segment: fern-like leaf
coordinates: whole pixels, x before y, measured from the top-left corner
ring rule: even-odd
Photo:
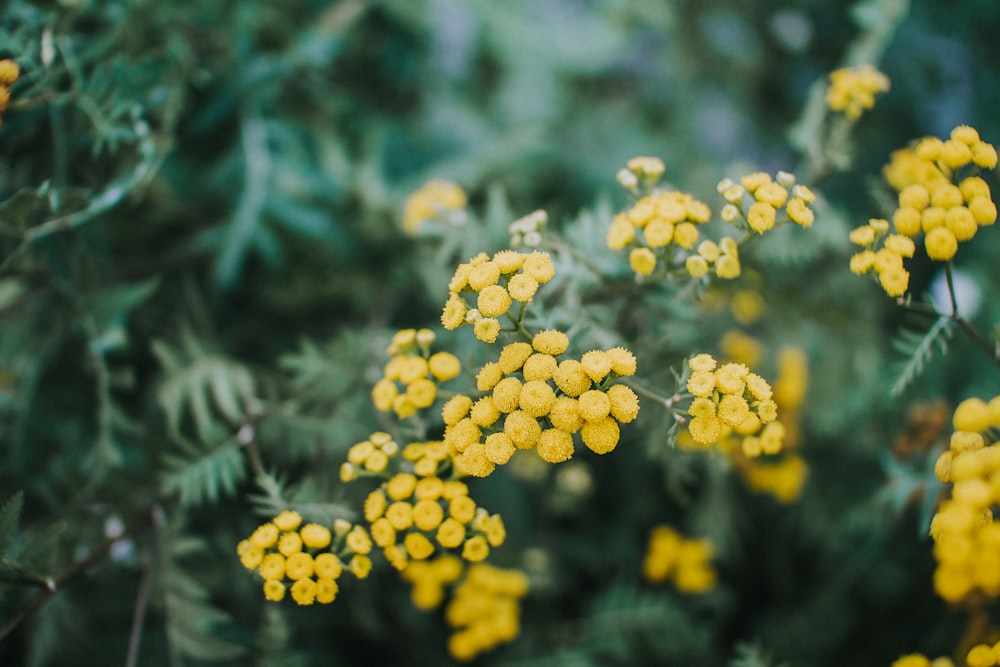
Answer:
[[[18,491],[6,501],[0,509],[0,558],[6,556],[17,532],[23,503],[23,491]]]
[[[198,580],[183,569],[179,559],[188,556],[204,556],[205,547],[202,542],[180,536],[176,527],[167,527],[160,550],[161,564],[159,582],[165,616],[167,640],[174,658],[173,664],[181,664],[181,657],[191,658],[200,661],[232,660],[246,652],[244,647],[217,636],[214,631],[217,626],[230,622],[231,618],[227,613],[213,606],[210,601],[210,593]]]
[[[162,483],[165,492],[178,492],[183,505],[197,505],[207,501],[215,501],[225,495],[233,495],[238,485],[246,478],[246,470],[243,457],[238,444],[233,441],[228,441],[219,446],[206,448],[191,444],[182,444],[180,452],[165,455],[163,461],[166,468]]]
[[[955,321],[947,316],[940,316],[926,333],[903,330],[893,342],[893,347],[907,357],[899,371],[896,380],[889,391],[892,397],[898,396],[909,387],[912,383],[923,371],[927,363],[931,361],[936,350],[942,355],[946,353],[948,348],[948,340],[953,334]]]

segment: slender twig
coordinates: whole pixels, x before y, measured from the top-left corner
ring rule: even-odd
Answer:
[[[105,556],[115,542],[143,527],[151,521],[151,516],[150,512],[145,512],[132,520],[126,525],[121,534],[108,538],[94,548],[79,560],[75,562],[49,581],[47,587],[35,593],[18,612],[0,628],[0,642],[14,631],[49,599],[73,579]]]
[[[136,601],[125,667],[134,667],[137,663],[139,647],[145,615],[150,600],[153,582],[158,563],[158,531],[160,511],[157,507],[151,511],[151,523],[149,556],[141,579]]]

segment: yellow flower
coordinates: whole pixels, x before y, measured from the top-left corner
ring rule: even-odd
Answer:
[[[272,523],[268,522],[258,527],[250,536],[249,542],[260,549],[264,549],[276,545],[279,535],[279,529]]]
[[[554,277],[555,271],[550,254],[543,252],[536,251],[525,257],[521,270],[529,276],[539,283],[546,283]]]
[[[428,368],[432,375],[439,381],[445,381],[456,377],[461,371],[461,364],[458,358],[452,353],[441,351],[430,356],[428,360]]]
[[[303,552],[299,552],[287,557],[286,564],[285,575],[290,579],[297,580],[312,576],[314,572],[314,561],[310,554]]]
[[[741,270],[741,266],[738,257],[735,253],[726,253],[720,257],[715,266],[716,274],[719,278],[726,279],[734,279],[740,276]]]
[[[440,319],[443,327],[447,330],[453,330],[462,325],[465,321],[467,311],[467,307],[463,298],[456,293],[452,293],[445,304]]]
[[[788,203],[786,210],[789,219],[803,227],[809,227],[814,223],[815,217],[814,212],[809,208],[805,200],[800,198],[793,198]]]
[[[636,371],[637,364],[636,359],[633,353],[627,349],[622,347],[614,347],[605,352],[611,364],[611,371],[621,377],[633,376]]]
[[[522,390],[522,383],[517,377],[509,376],[504,378],[493,387],[492,402],[496,409],[502,413],[509,413],[514,411],[518,407],[520,399],[520,394]]]
[[[551,379],[558,366],[558,362],[553,355],[535,352],[525,362],[522,368],[522,375],[526,381],[545,381]]]
[[[608,389],[606,394],[610,402],[610,415],[620,423],[629,423],[637,417],[639,410],[639,398],[629,386],[615,384]]]
[[[465,193],[459,185],[451,181],[435,179],[424,184],[407,198],[404,204],[403,227],[408,234],[415,234],[424,223],[433,219],[440,217],[448,212],[460,210],[465,207],[467,200]]]
[[[496,317],[507,312],[511,305],[512,301],[510,295],[504,287],[494,284],[486,287],[481,290],[478,296],[477,306],[482,315],[489,317]]]
[[[285,510],[273,519],[273,523],[280,531],[292,531],[298,528],[302,521],[301,515],[297,512],[290,510]]]
[[[280,601],[284,598],[286,591],[285,585],[281,582],[274,579],[268,579],[264,581],[263,588],[265,599],[276,602]]]
[[[571,433],[556,428],[542,430],[535,447],[538,456],[548,463],[560,463],[569,460],[572,456],[575,449]]]
[[[278,553],[270,553],[264,556],[258,568],[258,573],[264,580],[280,580],[284,577],[285,573],[286,560],[284,556]]]
[[[241,563],[246,570],[255,570],[261,563],[264,557],[264,553],[263,549],[250,543],[249,541],[243,541],[238,548],[238,553]]]
[[[341,574],[343,569],[341,561],[333,553],[325,552],[316,556],[313,562],[314,571],[317,577],[329,579],[337,579]]]
[[[490,550],[489,545],[485,537],[476,535],[465,541],[462,554],[463,558],[471,562],[479,562],[485,559],[488,555]]]
[[[548,416],[549,420],[553,427],[571,434],[577,432],[584,422],[579,414],[578,403],[577,399],[567,396],[561,396],[556,399]]]
[[[692,419],[688,426],[688,430],[695,441],[703,445],[709,445],[715,443],[721,434],[722,426],[718,418],[714,416],[707,416],[705,417],[696,417]]]
[[[371,551],[372,543],[367,531],[361,526],[354,526],[346,535],[345,540],[347,547],[356,554],[367,554]]]
[[[666,220],[661,218],[655,218],[648,223],[644,229],[644,236],[646,244],[651,248],[656,248],[663,247],[669,244],[673,237],[674,229],[674,225]]]
[[[541,427],[536,419],[525,412],[521,410],[515,410],[508,415],[504,422],[504,431],[514,445],[518,448],[525,449],[533,447],[537,441],[541,431]]]
[[[363,579],[367,577],[371,569],[371,561],[368,556],[359,554],[352,557],[348,566],[352,574],[359,579]]]
[[[404,537],[404,547],[409,557],[415,560],[424,560],[434,553],[434,545],[423,533],[411,532]]]
[[[467,495],[458,495],[449,500],[449,516],[457,521],[461,523],[466,524],[473,520],[477,507],[474,500]]]
[[[951,259],[957,251],[957,240],[955,236],[951,231],[944,227],[938,227],[929,231],[926,235],[924,240],[926,253],[931,259],[939,261],[947,261]]]
[[[770,205],[773,209],[781,208],[785,203],[787,199],[788,193],[786,189],[777,183],[772,181],[763,184],[755,190],[753,194],[757,202],[761,202]]]
[[[479,426],[490,426],[498,420],[501,414],[495,405],[491,396],[484,396],[477,401],[473,406],[469,414],[470,421]]]
[[[414,525],[421,530],[426,531],[431,531],[436,529],[440,524],[444,518],[444,511],[441,506],[436,500],[425,499],[417,502],[413,507],[412,513],[413,517]]]
[[[586,446],[597,454],[605,454],[615,450],[620,438],[620,429],[617,421],[610,417],[586,422],[580,429],[581,438]]]
[[[483,317],[475,322],[474,327],[474,334],[480,340],[487,343],[492,343],[496,341],[499,333],[499,323],[495,318],[489,317]]]
[[[331,541],[331,534],[329,529],[324,526],[314,523],[310,523],[301,528],[300,533],[303,543],[308,547],[314,549],[320,549],[329,545]]]
[[[648,275],[652,274],[656,267],[656,257],[652,251],[647,247],[633,249],[630,254],[630,265],[634,272],[639,275]]]
[[[533,349],[531,345],[525,342],[516,342],[504,346],[496,363],[505,374],[510,374],[520,370],[527,358],[531,356]]]
[[[540,353],[556,356],[565,352],[568,348],[569,344],[569,340],[566,334],[557,330],[544,330],[537,333],[533,338],[531,344],[534,350]]]
[[[761,233],[770,230],[775,225],[776,213],[775,207],[768,203],[759,201],[750,206],[747,216],[747,221],[750,227],[756,232]]]
[[[560,391],[571,397],[577,397],[585,391],[591,388],[592,382],[591,378],[585,370],[581,362],[573,359],[564,359],[559,365],[553,376],[553,380]]]
[[[499,432],[488,435],[484,443],[484,450],[486,458],[493,463],[499,465],[506,464],[510,459],[514,453],[516,448],[508,435],[504,432]]]
[[[522,411],[532,417],[541,417],[547,415],[551,409],[556,399],[555,393],[551,386],[545,381],[534,380],[523,383],[519,395],[519,406]]]
[[[585,421],[592,421],[602,419],[609,415],[611,408],[611,403],[610,399],[606,393],[602,391],[592,389],[585,392],[578,397],[578,413]]]
[[[438,528],[435,538],[442,547],[449,548],[456,548],[464,542],[466,534],[465,525],[457,521],[453,518],[449,517],[444,520]]]
[[[867,64],[852,68],[842,68],[829,73],[830,85],[827,91],[826,102],[830,110],[844,112],[851,120],[858,120],[865,109],[870,109],[874,106],[875,94],[889,90],[890,84],[889,78],[872,66]]]
[[[599,350],[593,350],[585,353],[580,360],[582,369],[593,382],[601,382],[611,372],[612,364],[611,358],[606,352]]]
[[[614,250],[621,250],[630,244],[635,236],[634,226],[630,220],[623,214],[619,214],[614,217],[606,235],[606,244],[609,249]]]

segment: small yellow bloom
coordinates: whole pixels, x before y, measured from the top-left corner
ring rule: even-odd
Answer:
[[[485,559],[488,555],[490,550],[489,545],[485,537],[477,535],[466,540],[463,548],[462,557],[466,560],[472,562],[479,562]]]
[[[314,549],[319,549],[324,548],[331,543],[331,533],[329,529],[324,526],[315,523],[311,523],[301,527],[300,534],[303,544],[308,547]]]
[[[539,457],[546,462],[555,464],[564,462],[570,459],[574,453],[575,447],[571,433],[557,428],[543,430],[539,436],[536,446],[536,451]]]
[[[285,510],[273,519],[273,523],[280,531],[292,531],[297,529],[302,522],[302,518],[299,513],[291,510]]]
[[[441,351],[430,356],[427,363],[429,372],[438,380],[442,382],[456,377],[461,371],[461,364],[458,358],[453,354],[449,352]]]
[[[284,598],[286,591],[285,585],[281,582],[274,579],[268,579],[264,581],[263,588],[265,599],[276,602],[280,601]]]
[[[480,340],[487,343],[491,343],[495,342],[499,334],[499,323],[495,318],[489,317],[485,317],[476,321],[474,325],[474,334]]]
[[[656,257],[650,248],[635,248],[631,251],[629,260],[631,267],[636,274],[645,276],[652,274],[656,267]]]
[[[617,421],[610,417],[586,422],[580,429],[581,438],[586,446],[592,451],[598,454],[605,454],[615,450],[620,438],[620,429]]]
[[[950,230],[944,227],[937,227],[928,232],[925,237],[924,241],[927,254],[931,259],[939,261],[947,261],[951,259],[957,251],[958,246],[956,237]]]
[[[536,333],[532,340],[532,346],[534,350],[538,352],[555,356],[562,354],[568,349],[569,344],[569,340],[566,334],[557,330],[544,330]]]

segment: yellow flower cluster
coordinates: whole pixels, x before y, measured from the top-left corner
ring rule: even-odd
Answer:
[[[741,363],[728,363],[721,365],[709,354],[699,354],[688,360],[691,371],[687,384],[687,390],[694,398],[687,412],[692,418],[687,428],[695,442],[703,446],[711,446],[734,432],[743,437],[742,452],[747,457],[778,453],[783,447],[784,427],[777,419],[777,405],[773,398],[773,392],[768,382]]]
[[[338,580],[346,566],[341,558],[349,558],[346,568],[359,579],[367,577],[371,567],[370,557],[371,541],[365,529],[342,520],[335,523],[333,532],[325,526],[315,523],[304,523],[301,514],[287,509],[271,521],[258,526],[250,536],[238,543],[237,552],[243,566],[248,570],[255,571],[264,580],[263,589],[265,599],[273,601],[281,601],[290,587],[291,598],[299,605],[324,604],[333,602],[339,590]]]
[[[677,191],[660,191],[642,197],[628,210],[615,216],[606,234],[606,243],[610,250],[621,250],[631,246],[630,265],[638,276],[647,276],[653,273],[658,263],[668,259],[672,245],[687,250],[692,249],[698,241],[699,235],[697,225],[707,222],[712,217],[709,207],[689,194]]]
[[[665,173],[665,165],[660,158],[647,156],[637,156],[628,160],[625,168],[620,169],[615,178],[623,188],[633,193],[650,190]]]
[[[775,462],[757,461],[741,470],[749,488],[772,495],[780,502],[786,504],[794,502],[799,498],[808,473],[808,466],[804,459],[793,451],[801,440],[800,429],[801,410],[808,387],[808,360],[803,350],[795,347],[784,347],[778,352],[777,373],[773,388],[773,398],[782,416],[781,423],[784,428],[783,450],[785,454],[784,458]]]
[[[440,220],[454,224],[464,222],[465,218],[463,210],[467,203],[466,194],[459,185],[451,181],[435,179],[427,182],[408,196],[404,204],[403,227],[407,234],[416,234],[425,223],[435,220]]]
[[[972,647],[968,652],[966,656],[966,667],[994,667],[1000,664],[1000,642],[993,644],[978,644]]]
[[[465,324],[473,324],[476,337],[484,342],[491,343],[496,341],[500,328],[499,317],[507,313],[515,301],[523,306],[532,300],[539,286],[551,280],[556,273],[549,253],[535,251],[528,254],[512,250],[502,250],[490,257],[485,253],[480,253],[457,268],[449,284],[449,297],[443,309],[441,321],[445,329],[453,330]],[[476,295],[475,307],[470,307],[463,296],[462,292],[470,292]]]
[[[524,574],[517,570],[505,570],[482,563],[478,563],[471,566],[463,579],[456,588],[452,598],[445,610],[445,620],[456,631],[449,637],[448,648],[451,655],[458,660],[470,660],[483,652],[514,639],[520,631],[520,600],[528,591],[528,581]]]
[[[766,172],[756,172],[744,176],[738,184],[731,179],[724,179],[717,185],[717,189],[727,203],[720,213],[722,220],[732,223],[743,222],[756,233],[761,234],[773,228],[781,220],[778,213],[784,212],[784,218],[803,227],[810,227],[814,221],[814,213],[810,206],[817,197],[807,186],[796,184],[794,175],[787,172],[778,172],[773,180]]]
[[[891,667],[956,667],[953,661],[947,657],[940,657],[932,660],[921,654],[908,654],[899,658],[892,663]]]
[[[994,169],[999,159],[995,147],[981,140],[977,131],[972,127],[963,125],[953,129],[947,141],[932,137],[921,138],[914,146],[895,151],[882,173],[890,186],[898,192],[898,206],[891,219],[898,235],[914,239],[924,233],[924,246],[929,258],[938,261],[950,261],[957,251],[959,242],[970,240],[982,226],[992,225],[997,220],[997,210],[987,182],[974,173],[979,169]]]
[[[904,266],[904,258],[912,257],[915,251],[915,244],[910,237],[899,234],[889,234],[889,224],[887,220],[872,218],[867,225],[855,228],[849,235],[849,241],[864,248],[850,258],[850,270],[857,275],[873,272],[877,275],[881,286],[889,296],[896,297],[903,295],[908,290],[909,273]]]
[[[438,384],[455,377],[461,372],[461,364],[457,357],[449,352],[442,351],[431,354],[430,348],[436,338],[434,332],[428,329],[406,329],[395,333],[387,350],[392,356],[384,367],[383,377],[376,382],[372,390],[372,399],[377,410],[384,412],[393,410],[399,419],[404,419],[414,415],[417,410],[430,407],[436,399]]]
[[[628,387],[614,382],[616,378],[634,375],[637,361],[630,351],[617,347],[606,351],[592,350],[578,358],[560,358],[568,350],[569,338],[559,330],[545,330],[536,334],[531,343],[517,342],[505,345],[496,361],[484,364],[477,377],[477,389],[483,394],[474,402],[470,396],[456,395],[443,406],[442,415],[445,425],[444,440],[449,446],[461,471],[477,477],[487,476],[499,465],[506,464],[518,449],[534,449],[540,458],[550,463],[567,461],[575,451],[574,436],[578,435],[583,444],[596,453],[605,455],[617,446],[620,436],[619,423],[629,423],[636,418],[639,408],[638,396]]]
[[[954,432],[951,437],[949,449],[941,454],[935,465],[935,472],[940,482],[952,484],[950,497],[941,503],[931,523],[931,535],[934,541],[934,554],[938,564],[934,577],[935,591],[948,602],[960,602],[971,595],[982,594],[994,598],[1000,596],[1000,521],[994,518],[991,507],[1000,504],[1000,443],[987,444],[982,432],[1000,427],[1000,395],[987,403],[979,398],[970,398],[959,404],[953,415]]]
[[[707,274],[711,268],[720,279],[733,279],[739,276],[741,272],[737,243],[731,237],[723,237],[718,244],[710,240],[702,241],[698,246],[696,254],[689,255],[685,261],[685,268],[692,277],[699,278]]]
[[[874,67],[868,64],[850,68],[841,68],[829,73],[830,84],[826,97],[827,106],[832,110],[844,113],[853,120],[857,120],[864,110],[873,108],[876,94],[888,91],[890,87],[890,80],[886,75]]]
[[[17,80],[20,75],[20,67],[14,60],[8,59],[4,59],[0,61],[0,115],[7,110],[9,106],[11,97],[10,88]]]
[[[713,545],[707,538],[695,539],[686,539],[671,527],[664,525],[660,525],[653,528],[650,534],[647,551],[643,565],[644,578],[653,583],[663,583],[670,580],[679,591],[686,594],[699,594],[711,589],[716,581],[716,573],[710,562],[714,553]]]
[[[460,551],[462,558],[473,563],[487,558],[491,547],[499,547],[507,537],[502,518],[497,514],[491,515],[469,496],[467,485],[459,480],[444,480],[434,475],[420,476],[401,471],[368,495],[364,504],[364,516],[375,544],[382,548],[387,560],[397,569],[403,571],[414,561],[425,561],[437,552],[439,548]]]
[[[343,482],[353,481],[360,473],[379,474],[385,471],[391,458],[399,451],[399,447],[389,434],[382,432],[375,432],[366,440],[355,444],[348,450],[347,459],[340,467],[340,477]]]

